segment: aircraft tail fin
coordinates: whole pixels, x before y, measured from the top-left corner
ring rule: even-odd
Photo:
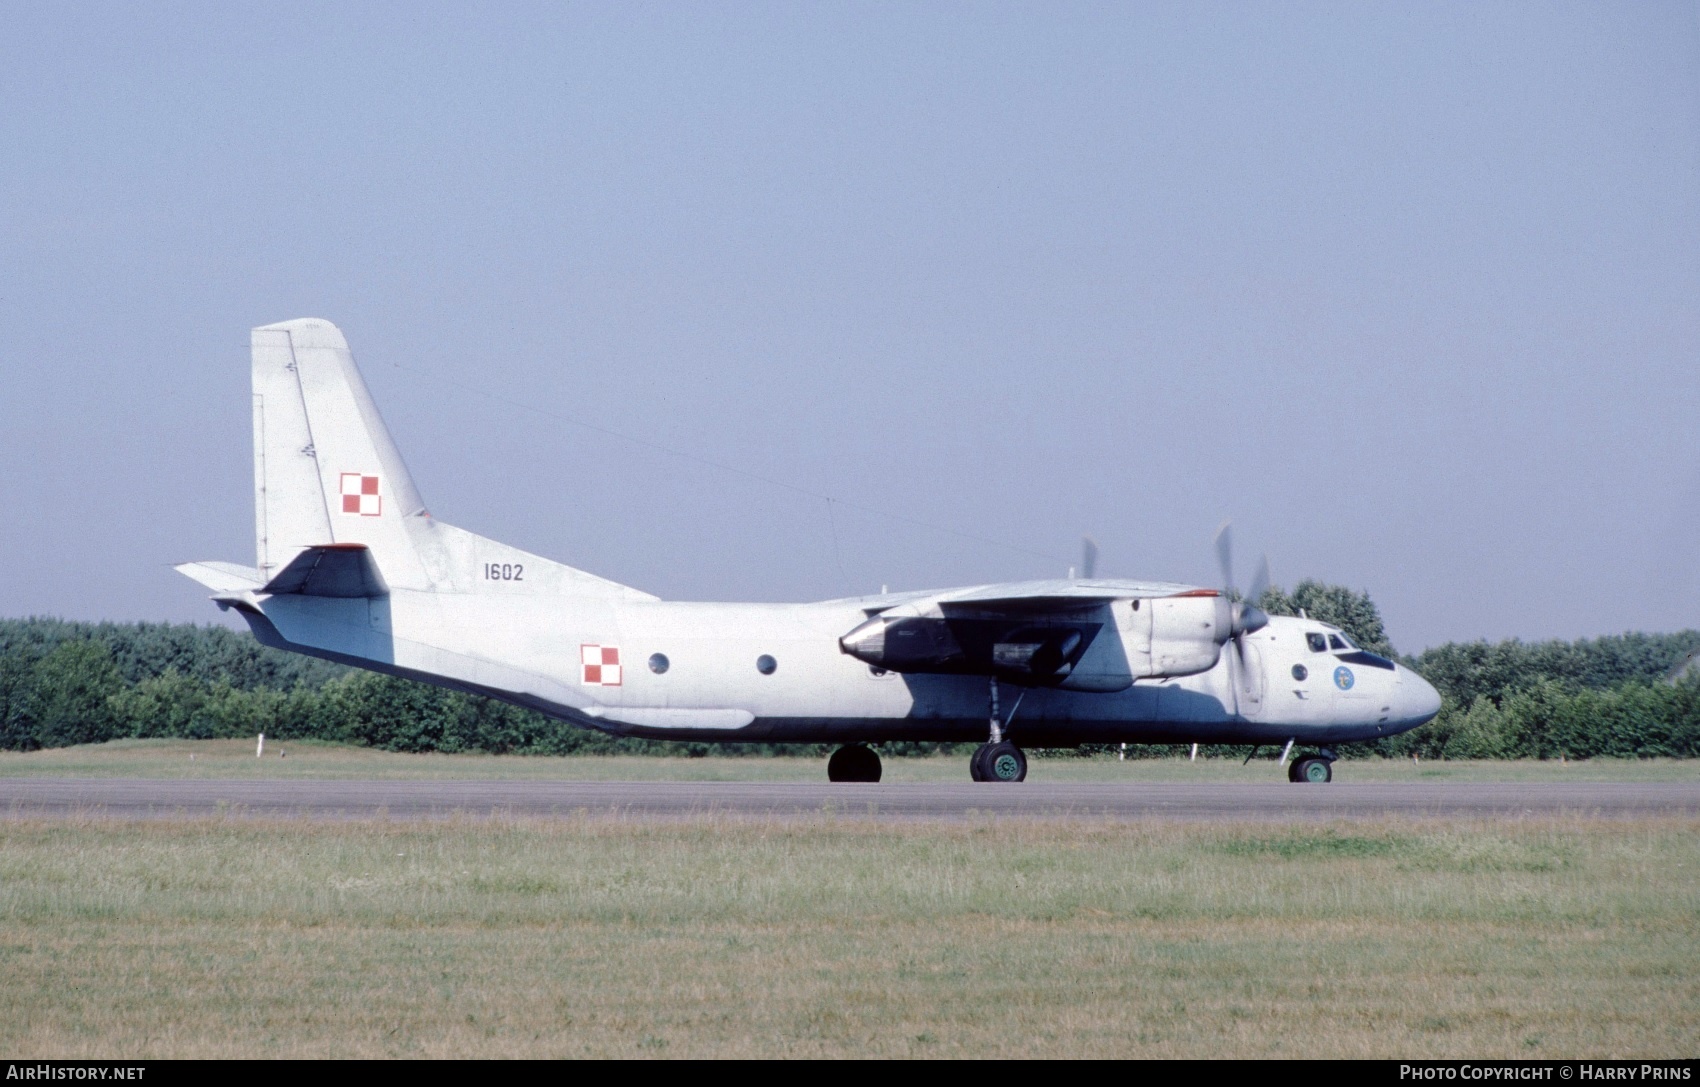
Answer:
[[[422,572],[405,521],[429,515],[357,368],[341,331],[328,321],[308,318],[255,328],[251,335],[254,425],[257,563],[261,576],[271,582],[306,549],[335,544],[363,544],[371,549],[382,566],[404,582],[417,582]]]
[[[251,333],[257,569],[254,573],[265,592],[326,596],[374,596],[393,588],[467,592],[503,591],[611,594],[652,600],[647,594],[433,521],[372,399],[341,331],[327,320],[305,318],[254,328]],[[184,571],[209,585],[207,570]]]

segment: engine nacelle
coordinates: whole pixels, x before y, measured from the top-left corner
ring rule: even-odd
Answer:
[[[967,661],[963,649],[941,616],[921,616],[911,608],[898,608],[870,618],[840,639],[841,651],[877,668],[898,672],[951,673],[961,670]]]
[[[1268,618],[1257,608],[1235,603],[1212,590],[1197,590],[1164,597],[1127,598],[1062,609],[1047,615],[997,613],[975,609],[942,612],[936,605],[923,610],[909,604],[873,616],[840,639],[841,651],[877,668],[896,672],[993,676],[1026,686],[1057,686],[1086,691],[1122,691],[1136,679],[1186,676],[1208,671],[1218,663],[1223,646],[1237,633],[1262,628]]]
[[[1200,592],[1176,596],[1152,598],[1134,602],[1140,606],[1131,613],[1129,627],[1124,632],[1124,643],[1128,644],[1130,665],[1135,674],[1146,677],[1178,677],[1207,671],[1216,665],[1223,646],[1232,635],[1235,617],[1233,605],[1227,598],[1213,592]]]

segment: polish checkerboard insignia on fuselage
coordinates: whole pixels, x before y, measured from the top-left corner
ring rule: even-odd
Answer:
[[[582,681],[585,685],[618,686],[622,685],[622,672],[619,647],[584,643],[581,647]]]

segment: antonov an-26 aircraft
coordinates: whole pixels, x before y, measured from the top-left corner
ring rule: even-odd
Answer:
[[[827,770],[832,781],[878,781],[881,761],[868,745],[891,741],[983,741],[969,761],[974,781],[1016,782],[1026,775],[1025,747],[1110,743],[1229,743],[1318,747],[1288,766],[1291,781],[1330,781],[1334,745],[1395,734],[1429,721],[1441,706],[1436,690],[1405,667],[1357,648],[1336,628],[1305,618],[1273,617],[1216,589],[1158,582],[1070,578],[792,604],[672,602],[441,523],[429,514],[337,327],[321,319],[299,319],[252,330],[256,566],[197,561],[177,568],[210,589],[219,607],[237,609],[265,645],[504,700],[610,733],[673,740],[838,743]]]

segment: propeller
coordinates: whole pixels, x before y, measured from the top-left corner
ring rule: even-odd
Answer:
[[[1084,579],[1094,579],[1099,550],[1095,541],[1089,536],[1082,536],[1082,552],[1081,575]]]
[[[1268,616],[1255,604],[1269,588],[1270,576],[1267,555],[1261,556],[1250,590],[1243,597],[1238,592],[1233,574],[1231,521],[1224,521],[1215,535],[1215,544],[1223,585],[1230,596],[1236,598],[1233,611],[1233,635],[1256,631],[1267,624]]]
[[[1245,599],[1255,607],[1270,587],[1270,571],[1267,555],[1262,555]]]
[[[1234,646],[1235,663],[1240,680],[1235,683],[1236,701],[1248,670],[1244,640],[1246,635],[1258,631],[1268,624],[1269,616],[1255,604],[1269,588],[1270,576],[1267,555],[1262,555],[1248,594],[1235,600],[1231,607],[1230,639]],[[1239,597],[1233,575],[1231,522],[1225,520],[1215,535],[1215,545],[1223,582],[1230,597]]]
[[[1232,592],[1234,583],[1232,567],[1232,530],[1231,521],[1224,521],[1219,527],[1215,535],[1214,542],[1223,584]]]

